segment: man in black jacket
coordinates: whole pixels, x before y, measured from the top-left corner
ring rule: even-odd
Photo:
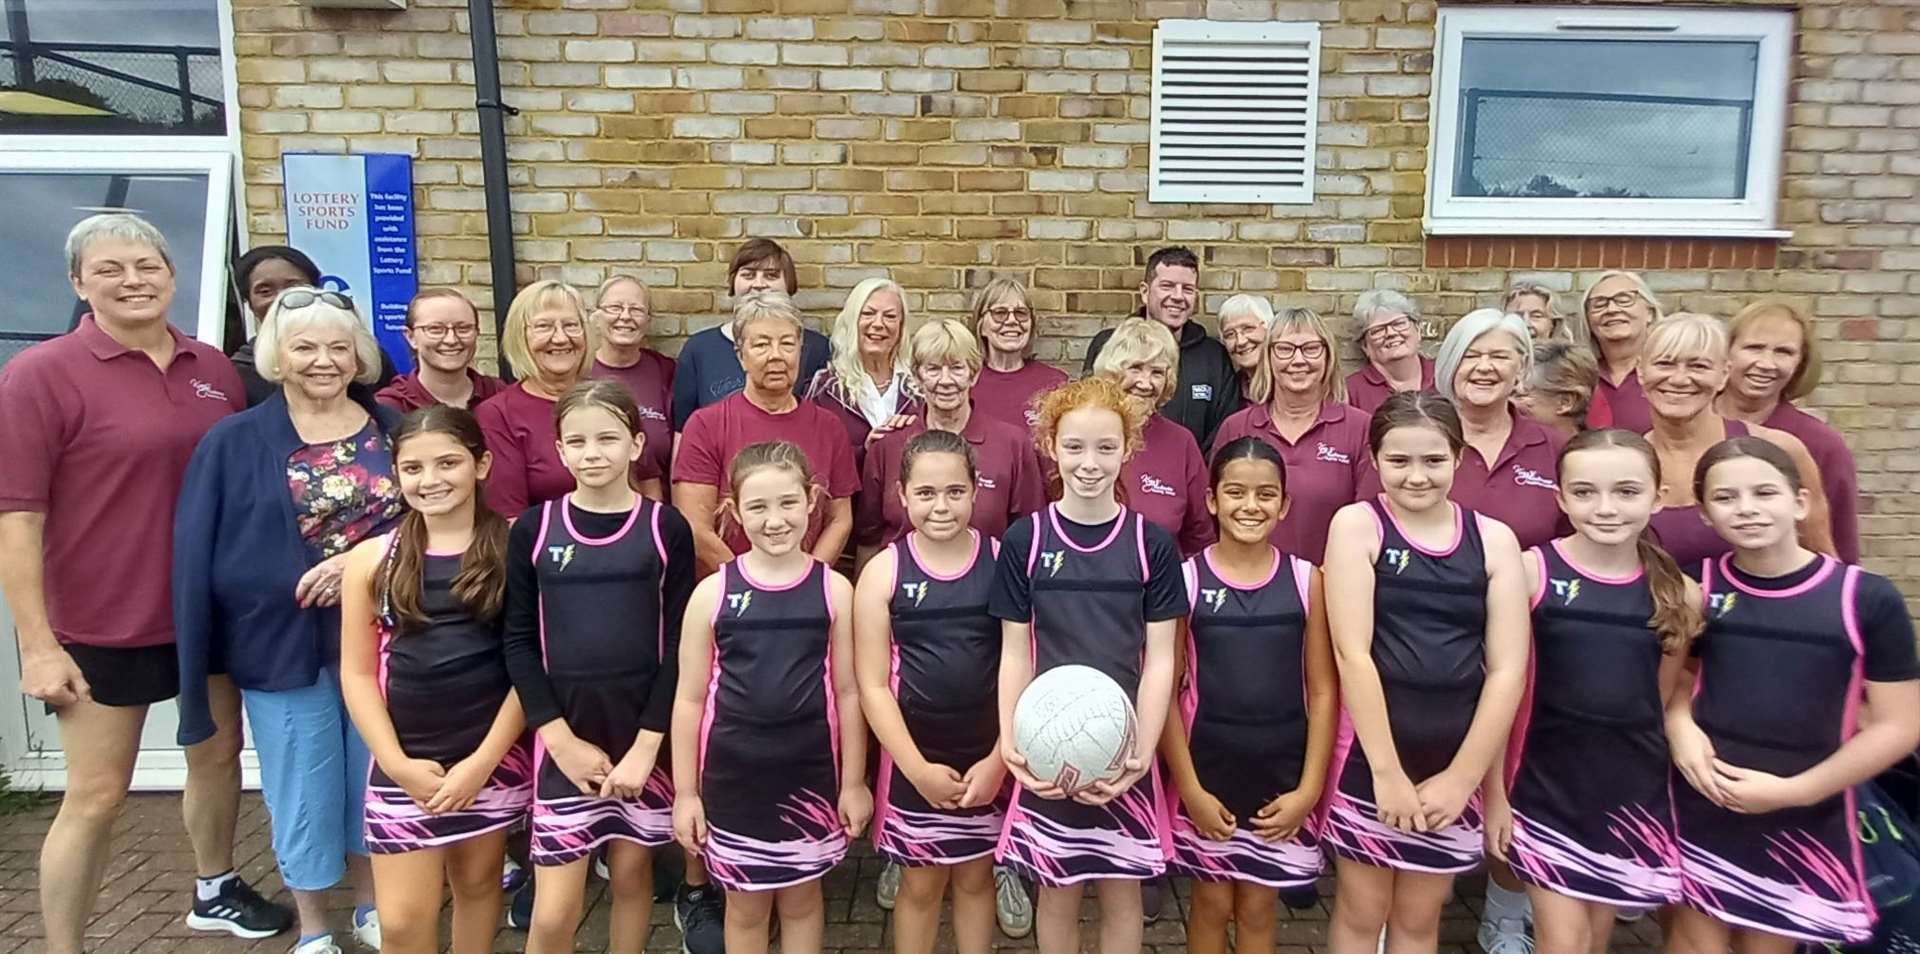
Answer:
[[[1174,333],[1180,349],[1176,392],[1160,413],[1192,431],[1203,452],[1210,452],[1212,441],[1221,423],[1242,406],[1238,380],[1226,349],[1195,319],[1199,305],[1198,274],[1199,262],[1193,250],[1178,246],[1157,249],[1148,259],[1139,292],[1143,314],[1163,323]],[[1082,373],[1090,373],[1096,357],[1110,336],[1112,328],[1098,332],[1090,343]]]

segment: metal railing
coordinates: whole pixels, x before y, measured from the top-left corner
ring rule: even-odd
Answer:
[[[218,47],[0,40],[0,88],[35,92],[54,99],[103,110],[113,117],[18,115],[7,117],[7,126],[32,125],[170,134],[218,134],[224,131],[224,82]]]
[[[1752,130],[1752,100],[1630,94],[1469,88],[1461,91],[1459,138],[1455,171],[1456,196],[1642,198],[1739,198],[1744,195]]]

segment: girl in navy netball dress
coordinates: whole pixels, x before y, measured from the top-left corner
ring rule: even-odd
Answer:
[[[1617,906],[1642,910],[1679,900],[1679,852],[1674,838],[1668,750],[1662,723],[1666,694],[1683,680],[1687,646],[1702,626],[1698,588],[1645,532],[1662,483],[1658,457],[1643,436],[1608,428],[1576,435],[1558,455],[1558,503],[1576,532],[1524,554],[1532,601],[1533,662],[1530,689],[1511,735],[1507,771],[1490,777],[1487,787],[1487,844],[1529,889],[1537,949],[1544,954],[1583,954],[1606,946]]]
[[[1271,951],[1278,889],[1310,887],[1325,867],[1312,814],[1321,799],[1336,731],[1337,686],[1320,574],[1311,563],[1278,550],[1267,541],[1287,508],[1284,462],[1277,450],[1258,438],[1237,438],[1216,451],[1206,503],[1218,526],[1218,541],[1184,564],[1184,575],[1192,608],[1177,646],[1182,687],[1159,746],[1167,767],[1174,867],[1194,877],[1187,933],[1193,954],[1226,954],[1228,921],[1235,923],[1235,944],[1245,951]]]
[[[862,833],[874,807],[865,780],[867,730],[860,710],[853,655],[851,584],[803,549],[802,540],[819,506],[805,455],[794,443],[775,441],[747,445],[729,466],[730,494],[724,505],[750,542],[750,550],[698,584],[687,608],[681,646],[681,670],[673,717],[674,825],[678,842],[702,858],[710,875],[727,891],[724,928],[727,954],[766,954],[771,916],[778,914],[784,954],[819,954],[825,919],[819,879],[845,857],[849,839]]]
[[[1100,903],[1102,954],[1138,954],[1142,937],[1141,881],[1165,870],[1167,838],[1153,756],[1173,693],[1175,622],[1189,611],[1177,545],[1171,535],[1116,500],[1116,481],[1128,456],[1139,448],[1145,415],[1140,405],[1109,379],[1084,379],[1052,389],[1039,403],[1035,433],[1043,452],[1053,460],[1062,486],[1056,504],[1010,527],[1002,546],[989,612],[1004,622],[999,697],[1002,754],[1018,781],[996,856],[1040,885],[1035,926],[1042,954],[1073,954],[1079,950],[1078,915],[1084,883],[1094,883]],[[1066,797],[1059,789],[1032,776],[1012,743],[1014,705],[1035,674],[1068,663],[1092,666],[1111,677],[1135,700],[1140,747],[1118,779]]]
[[[1453,875],[1477,867],[1483,854],[1478,790],[1505,742],[1523,689],[1527,656],[1526,589],[1517,542],[1507,526],[1454,504],[1447,497],[1464,444],[1459,416],[1450,403],[1429,390],[1395,393],[1372,415],[1368,439],[1385,493],[1345,507],[1332,520],[1326,568],[1327,606],[1350,731],[1337,746],[1323,838],[1336,857],[1338,888],[1329,946],[1333,954],[1359,954],[1376,949],[1382,929],[1391,923],[1386,943],[1396,953],[1436,949],[1441,908],[1451,891]]]
[[[452,952],[474,954],[490,951],[500,913],[501,881],[507,830],[523,816],[532,794],[530,756],[519,740],[525,723],[504,662],[500,624],[504,591],[506,522],[479,502],[479,486],[491,464],[478,425],[469,411],[432,405],[409,413],[393,433],[394,467],[409,509],[396,531],[358,544],[348,555],[342,594],[342,690],[350,715],[373,755],[364,813],[385,950],[403,954],[439,952],[438,923],[445,883],[453,885]]]
[[[637,494],[627,476],[644,451],[643,418],[631,393],[617,380],[595,379],[572,386],[554,404],[558,454],[576,482],[572,492],[531,508],[516,519],[508,546],[506,635],[509,667],[536,738],[536,793],[529,836],[536,888],[526,950],[534,954],[572,951],[581,916],[589,856],[604,848],[612,899],[608,948],[618,954],[639,954],[649,935],[653,898],[652,851],[672,841],[672,784],[662,752],[676,683],[678,636],[693,581],[693,542],[687,523],[673,508]]]
[[[987,954],[996,918],[992,857],[1005,816],[996,804],[1006,773],[998,751],[997,682],[1001,651],[1000,623],[986,612],[995,570],[995,541],[970,528],[977,478],[969,442],[957,433],[933,429],[915,436],[904,446],[896,492],[913,530],[868,561],[854,593],[855,639],[863,711],[881,745],[873,838],[880,853],[904,868],[893,912],[897,954],[932,954],[946,885],[953,885],[954,935],[959,954]]]
[[[1829,944],[1866,942],[1877,914],[1866,890],[1852,788],[1911,754],[1920,742],[1920,664],[1916,664],[1914,630],[1902,596],[1887,579],[1811,551],[1796,539],[1796,521],[1805,520],[1809,497],[1793,459],[1770,441],[1749,437],[1722,441],[1702,456],[1692,482],[1707,518],[1733,549],[1702,569],[1707,628],[1697,642],[1698,674],[1691,692],[1675,692],[1665,720],[1678,776],[1673,785],[1685,907],[1677,908],[1669,934],[1674,950],[1691,951],[1787,952],[1796,940]],[[1857,719],[1863,701],[1872,716]]]

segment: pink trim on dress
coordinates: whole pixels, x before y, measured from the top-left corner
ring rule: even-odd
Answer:
[[[1066,534],[1061,525],[1058,504],[1052,504],[1044,511],[1051,522],[1054,530],[1064,546],[1082,553],[1095,553],[1103,550],[1117,539],[1125,523],[1124,519],[1129,511],[1124,506],[1120,507],[1118,515],[1115,519],[1115,525],[1106,539],[1090,547],[1082,547]]]
[[[1309,561],[1288,554],[1286,558],[1290,564],[1303,611],[1311,612],[1311,588],[1312,574],[1315,568]]]
[[[1239,591],[1256,591],[1266,588],[1274,580],[1286,558],[1278,549],[1269,544],[1268,548],[1272,555],[1272,562],[1265,576],[1256,582],[1241,584],[1231,579],[1220,570],[1213,558],[1217,543],[1204,548],[1200,557],[1204,559],[1209,570],[1226,586]]]
[[[644,505],[645,497],[637,497],[634,507],[630,509],[626,520],[619,529],[609,536],[602,538],[593,538],[579,532],[571,522],[570,510],[572,493],[562,495],[559,501],[562,522],[569,535],[582,544],[592,546],[608,545],[619,541],[631,529]]]
[[[1538,609],[1545,597],[1548,587],[1549,575],[1544,552],[1538,546],[1527,550],[1523,555],[1531,558],[1536,572],[1537,584],[1529,603],[1530,610]],[[1554,541],[1555,551],[1559,552],[1558,541]],[[1564,560],[1565,554],[1560,553]]]
[[[1184,583],[1189,602],[1189,619],[1198,612],[1198,586],[1196,558],[1190,558],[1182,563],[1181,570]]]
[[[1779,590],[1757,589],[1742,583],[1734,573],[1730,572],[1732,553],[1727,553],[1720,556],[1723,574],[1731,586],[1749,595],[1762,598],[1786,598],[1802,595],[1824,581],[1840,563],[1835,558],[1823,554],[1818,557],[1824,565],[1804,582],[1790,588]]]
[[[546,501],[541,504],[541,514],[540,527],[537,533],[534,547],[531,556],[532,560],[537,564],[539,556],[550,526],[551,510],[553,501]]]
[[[1450,557],[1457,549],[1464,538],[1464,525],[1463,508],[1449,501],[1447,505],[1453,510],[1455,528],[1454,541],[1443,550],[1429,549],[1407,533],[1395,514],[1384,493],[1379,496],[1380,505],[1379,511],[1384,513],[1398,534],[1415,550],[1425,555],[1438,558]]]
[[[1150,579],[1150,570],[1144,535],[1144,528],[1145,522],[1144,518],[1136,516],[1134,523],[1136,540],[1136,547],[1141,569],[1143,585]]]
[[[1644,566],[1636,568],[1633,572],[1625,576],[1611,576],[1588,569],[1573,557],[1567,550],[1562,539],[1554,539],[1550,544],[1558,556],[1572,569],[1584,577],[1597,583],[1613,585],[1624,585],[1636,582],[1645,575]]]
[[[1849,739],[1857,732],[1859,711],[1864,693],[1864,640],[1859,630],[1856,605],[1859,566],[1845,566],[1841,593],[1843,625],[1848,638],[1856,653],[1850,676],[1843,712],[1842,739]],[[1878,914],[1870,894],[1865,890],[1866,880],[1862,845],[1856,826],[1848,826],[1848,838],[1854,875],[1849,886],[1855,890],[1855,899],[1863,903],[1870,921],[1877,920]],[[1847,818],[1858,818],[1854,786],[1848,786],[1844,793]]]
[[[440,558],[463,556],[465,550],[445,551],[427,548],[423,550],[424,556]]]
[[[650,520],[651,533],[660,569],[656,590],[656,605],[664,610],[664,585],[668,561],[660,526],[661,505],[656,503],[651,507]],[[664,613],[656,625],[657,633],[658,651],[662,665],[666,664],[665,627]],[[646,506],[645,498],[642,498],[641,508]]]
[[[747,569],[742,557],[729,562],[743,581],[753,588],[769,592],[781,592],[792,589],[805,581],[812,571],[813,565],[819,561],[809,555],[806,569],[794,579],[783,585],[769,585],[756,580]],[[831,602],[829,597],[829,607]]]
[[[965,577],[974,567],[980,554],[981,544],[981,534],[976,530],[969,528],[968,532],[972,539],[972,550],[963,568],[952,575],[942,575],[932,570],[921,557],[916,541],[920,531],[910,531],[905,537],[907,547],[915,564],[923,574],[934,580],[942,582],[951,582]],[[896,585],[898,577],[896,570]]]

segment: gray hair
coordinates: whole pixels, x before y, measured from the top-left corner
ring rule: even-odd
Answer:
[[[84,218],[69,231],[65,244],[65,250],[69,263],[69,275],[80,275],[82,256],[92,244],[103,239],[116,239],[150,245],[160,256],[171,272],[175,268],[166,239],[160,230],[145,219],[129,213],[101,213]]]
[[[1232,317],[1238,317],[1244,314],[1252,315],[1258,320],[1263,329],[1272,324],[1275,313],[1268,301],[1260,296],[1242,293],[1234,295],[1221,304],[1217,316],[1218,323],[1223,326]]]
[[[747,324],[760,319],[775,319],[785,321],[804,334],[805,322],[801,313],[786,294],[778,290],[763,290],[743,296],[736,302],[730,328],[736,347]]]
[[[1513,382],[1516,388],[1526,383],[1531,369],[1533,342],[1529,327],[1523,317],[1497,308],[1482,308],[1468,313],[1453,325],[1438,350],[1435,360],[1435,389],[1451,402],[1455,400],[1453,381],[1465,353],[1477,339],[1490,332],[1503,331],[1511,335],[1519,348],[1519,362]]]
[[[378,380],[382,365],[380,347],[373,335],[370,326],[355,306],[343,309],[321,298],[302,308],[290,310],[283,307],[284,298],[293,293],[319,294],[317,290],[307,286],[295,286],[284,290],[275,298],[262,321],[254,342],[256,370],[264,380],[278,384],[284,382],[284,372],[280,363],[282,341],[305,328],[320,325],[349,330],[352,339],[356,365],[353,381],[370,385]]]
[[[1366,331],[1373,316],[1382,310],[1402,312],[1412,319],[1417,325],[1422,319],[1419,306],[1408,296],[1394,289],[1373,289],[1362,293],[1357,299],[1353,311],[1354,331],[1355,339],[1364,342]]]

